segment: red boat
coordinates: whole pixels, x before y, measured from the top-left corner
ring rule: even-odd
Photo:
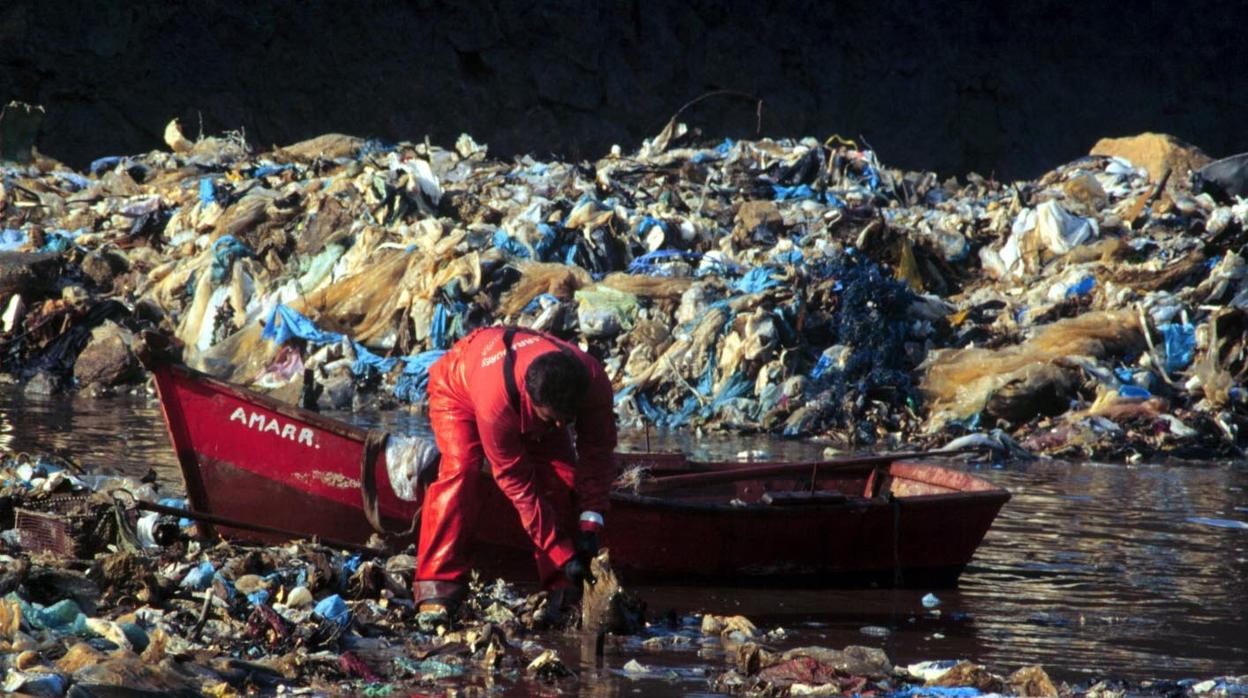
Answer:
[[[613,491],[608,532],[613,565],[627,581],[663,581],[677,583],[791,583],[841,585],[874,582],[912,586],[946,586],[955,583],[1010,493],[967,473],[928,463],[900,461],[896,456],[809,463],[693,463],[676,454],[619,454],[620,467],[647,466],[647,475],[636,487]],[[383,449],[365,447],[373,433],[223,382],[176,363],[152,362],[157,389],[193,510],[215,517],[218,532],[228,537],[268,540],[299,535],[364,544],[375,532],[363,512],[361,486],[365,467],[373,470],[380,521],[391,530],[406,527],[418,509],[418,502],[401,500],[391,485]],[[497,555],[478,555],[478,559],[530,559],[531,547],[509,502],[491,485],[491,501],[482,509],[477,545],[489,546]]]

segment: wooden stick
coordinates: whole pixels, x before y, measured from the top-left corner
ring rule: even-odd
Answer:
[[[196,623],[192,628],[191,639],[197,643],[208,619],[212,604],[212,599],[214,595],[214,590],[210,587],[204,591],[204,602]]]

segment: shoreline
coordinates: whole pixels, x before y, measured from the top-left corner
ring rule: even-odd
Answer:
[[[937,590],[916,603],[917,590],[903,592],[913,605],[885,625],[867,624],[857,630],[859,649],[812,646],[817,630],[753,623],[747,616],[707,614],[700,609],[650,609],[645,626],[607,639],[603,655],[584,649],[585,635],[534,629],[532,612],[545,602],[545,593],[525,593],[502,581],[476,583],[461,621],[444,631],[426,634],[416,629],[410,596],[411,552],[374,560],[307,542],[270,547],[196,540],[187,528],[168,546],[143,545],[145,527],[139,523],[129,544],[82,538],[83,544],[103,545],[92,559],[76,562],[7,550],[2,615],[16,625],[0,624],[3,662],[15,687],[98,685],[121,676],[135,689],[146,685],[225,696],[249,688],[267,696],[297,691],[313,695],[457,687],[464,692],[497,684],[524,691],[566,690],[605,681],[644,686],[656,695],[706,689],[733,695],[836,695],[873,690],[879,695],[969,696],[997,691],[1015,695],[1152,695],[1221,696],[1244,690],[1248,677],[1227,681],[1211,676],[1179,680],[1090,678],[1053,683],[1041,668],[1008,675],[1003,667],[918,661],[897,667],[879,645],[917,619],[956,630],[958,613],[941,619],[951,594]],[[5,486],[6,496],[28,492],[33,501],[73,484],[71,473],[46,464],[32,470],[24,484]],[[149,482],[111,480],[147,497],[168,496]],[[22,477],[10,456],[4,462],[7,483]],[[1067,668],[1050,666],[1060,677]],[[11,531],[0,537],[9,547]]]

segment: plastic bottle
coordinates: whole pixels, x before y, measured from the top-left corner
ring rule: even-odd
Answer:
[[[177,518],[172,516],[160,514],[156,512],[149,512],[140,517],[136,525],[136,533],[141,544],[147,548],[168,546],[182,538],[182,531]]]

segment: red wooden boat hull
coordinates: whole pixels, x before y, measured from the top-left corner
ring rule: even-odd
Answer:
[[[742,468],[727,481],[646,495],[613,492],[608,532],[613,564],[629,581],[649,580],[682,583],[784,583],[852,584],[874,582],[930,586],[954,583],[1010,494],[965,473],[930,464],[893,462],[879,466],[837,467],[832,474],[811,472],[749,475],[750,467],[725,464],[721,468]],[[361,508],[361,463],[367,431],[217,380],[175,363],[153,367],[162,408],[182,472],[189,501],[195,510],[246,523],[275,527],[312,536],[364,543],[374,533]],[[526,559],[531,548],[513,508],[496,487],[487,487],[490,496],[478,526],[478,544],[489,547],[476,557],[487,562],[496,558]],[[388,529],[404,529],[417,505],[398,498],[391,488],[382,450],[375,461],[379,510]],[[765,504],[758,498],[764,493],[780,494],[811,487],[824,491],[839,489],[849,495],[786,505]],[[621,455],[622,461],[656,460],[659,469],[681,467],[671,456]],[[272,536],[220,526],[216,530],[227,537],[272,540]]]

